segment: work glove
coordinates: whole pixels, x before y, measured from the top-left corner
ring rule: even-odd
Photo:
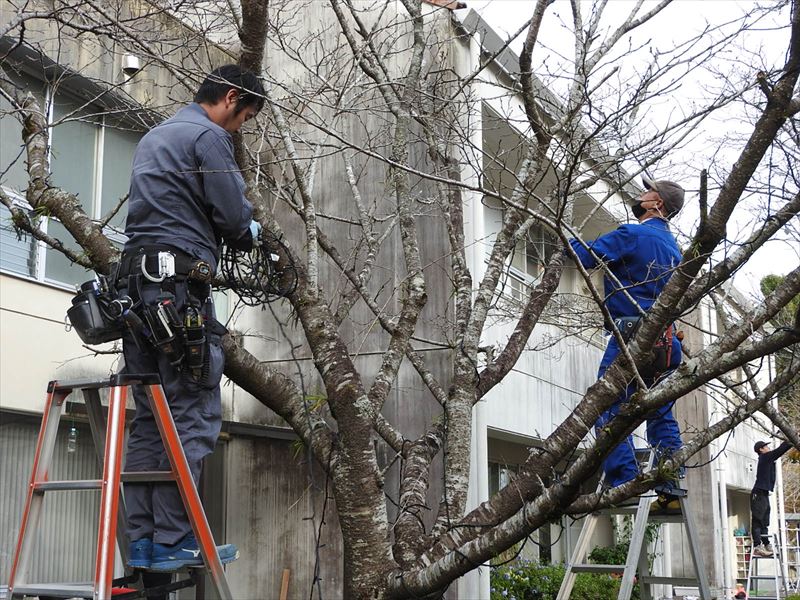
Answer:
[[[252,219],[249,226],[252,238],[252,246],[251,250],[256,249],[260,244],[260,235],[262,227],[261,227],[260,223]]]

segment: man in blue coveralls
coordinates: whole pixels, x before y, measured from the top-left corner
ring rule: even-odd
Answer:
[[[652,306],[681,260],[681,253],[669,226],[669,220],[679,212],[683,205],[685,192],[678,184],[667,180],[655,181],[644,179],[645,191],[631,209],[638,222],[622,225],[615,230],[587,243],[588,249],[576,239],[568,240],[582,265],[588,269],[596,268],[600,262],[604,263],[617,279],[604,276],[605,305],[615,323],[631,325]],[[679,428],[668,404],[647,417],[647,435],[649,444],[655,449],[658,457],[667,457],[682,446]],[[616,487],[634,478],[639,471],[635,455],[632,435],[628,439],[613,449],[604,462],[606,482],[610,487]],[[654,508],[667,512],[680,511],[678,498],[673,494],[674,484],[669,483],[658,487],[659,495],[658,503]],[[615,404],[599,417],[596,428],[604,427],[619,411],[620,407],[638,390],[634,381],[627,388]],[[602,377],[621,350],[616,337],[611,336],[599,368],[598,377]],[[681,342],[675,337],[670,336],[672,345],[668,368],[660,376],[667,374],[681,363]],[[652,386],[659,374],[644,377],[645,385]]]
[[[221,426],[220,382],[224,366],[221,338],[226,329],[215,319],[209,284],[217,266],[221,241],[238,250],[250,251],[257,241],[260,228],[252,219],[252,208],[244,195],[245,185],[235,159],[232,135],[263,107],[264,89],[256,76],[233,65],[227,65],[210,72],[197,91],[193,102],[147,133],[140,142],[134,155],[125,234],[128,238],[120,263],[117,287],[136,301],[135,311],[148,326],[149,337],[126,331],[122,342],[127,373],[158,373],[195,482],[199,479],[203,458],[213,451]],[[165,572],[204,564],[180,496],[175,484],[124,484],[129,533],[131,541],[128,566]],[[127,447],[126,471],[169,470],[169,465],[145,391],[134,385],[135,411]],[[190,324],[203,343],[190,348],[188,338],[169,341],[170,330],[188,331]],[[239,557],[234,544],[217,547],[223,564]]]

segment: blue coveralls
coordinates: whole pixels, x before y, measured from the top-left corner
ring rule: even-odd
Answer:
[[[252,208],[244,196],[244,183],[234,158],[231,134],[210,120],[200,105],[192,103],[147,133],[138,145],[134,156],[127,217],[125,253],[135,253],[142,247],[169,246],[216,267],[222,239],[236,249],[250,250],[254,242],[250,228]],[[207,375],[196,381],[183,369],[171,366],[165,355],[154,349],[140,351],[129,332],[122,337],[125,368],[128,373],[159,373],[189,465],[196,482],[199,477],[203,458],[212,452],[221,428],[221,401],[219,385],[224,366],[221,336],[225,328],[217,324],[216,331],[207,330]],[[124,488],[128,520],[128,531],[131,541],[147,538],[164,545],[174,545],[192,530],[175,484],[127,484]],[[144,389],[134,386],[135,411],[127,447],[126,471],[169,470],[169,465]],[[189,293],[200,301],[207,325],[215,322],[209,286],[191,281],[175,281],[175,303],[181,314]],[[153,305],[161,292],[161,284],[148,282],[139,276],[142,302]],[[132,275],[119,281],[120,290],[133,289]]]
[[[667,221],[659,218],[651,218],[642,223],[626,224],[588,243],[593,252],[608,266],[623,287],[645,312],[652,306],[681,260],[681,253]],[[682,446],[679,428],[672,414],[670,404],[647,416],[647,436],[650,446],[655,448],[658,456],[669,456]],[[639,472],[632,435],[613,449],[604,462],[606,482],[610,487],[618,486],[634,478]],[[641,313],[625,296],[618,285],[606,276],[604,280],[605,304],[613,319],[624,317],[638,317]],[[596,424],[596,428],[602,427],[618,413],[622,404],[636,392],[636,383],[632,382],[613,406],[601,415]],[[621,351],[616,338],[611,336],[598,371],[599,379]],[[584,267],[589,269],[597,267],[598,263],[577,240],[571,238],[570,243]],[[670,366],[674,369],[681,362],[681,348],[679,339],[673,338]],[[654,380],[644,380],[649,387]]]

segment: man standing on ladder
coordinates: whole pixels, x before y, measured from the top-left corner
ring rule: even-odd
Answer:
[[[588,269],[596,268],[601,261],[617,279],[604,276],[605,306],[626,341],[634,335],[643,312],[651,308],[681,260],[681,253],[669,226],[669,220],[682,209],[685,193],[682,187],[671,181],[651,181],[645,178],[643,182],[646,189],[631,209],[638,222],[626,224],[586,244],[574,239],[568,240],[582,265]],[[655,450],[657,459],[667,458],[682,446],[679,428],[669,405],[654,411],[647,419],[648,442]],[[632,435],[614,449],[604,461],[605,483],[613,488],[633,479],[639,472]],[[670,325],[659,341],[663,364],[657,369],[642,368],[639,373],[648,387],[675,369],[681,362],[681,342],[673,333],[674,326]],[[654,511],[680,513],[680,506],[674,481],[657,486],[659,496],[653,507]],[[630,384],[613,406],[598,418],[596,428],[601,428],[617,415],[621,406],[638,390],[635,382]],[[602,377],[621,350],[616,337],[611,336],[600,365],[598,378]],[[632,303],[624,292],[628,294],[636,304]]]
[[[135,301],[134,311],[145,325],[126,332],[122,343],[127,373],[158,373],[195,483],[199,479],[203,458],[213,451],[221,426],[220,382],[224,366],[221,338],[226,329],[216,321],[209,286],[217,265],[221,241],[238,250],[252,250],[261,229],[252,219],[252,207],[244,196],[245,184],[235,161],[232,135],[261,110],[265,92],[256,75],[228,64],[211,72],[199,87],[193,102],[147,133],[139,143],[134,156],[125,233],[128,237],[120,263],[116,286]],[[204,563],[176,485],[168,484],[126,484],[124,489],[128,519],[128,534],[131,541],[128,564],[132,567],[166,572],[189,566],[200,566]],[[145,391],[134,386],[135,412],[128,441],[126,471],[169,470],[169,465]],[[222,564],[239,557],[235,545],[218,546]]]
[[[768,531],[770,516],[770,506],[769,495],[773,491],[776,480],[776,461],[793,447],[790,443],[784,442],[775,449],[770,451],[768,443],[764,441],[757,441],[754,446],[754,450],[758,456],[756,479],[750,496],[751,522],[752,554],[761,557],[771,557],[774,553],[774,549],[770,543]]]

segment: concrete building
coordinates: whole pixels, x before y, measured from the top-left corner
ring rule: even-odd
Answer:
[[[223,385],[224,435],[206,467],[202,491],[217,538],[239,544],[243,557],[227,569],[237,598],[276,597],[283,570],[291,569],[291,597],[308,597],[311,586],[319,585],[326,597],[341,597],[341,542],[321,467],[306,460],[290,429],[273,413],[236,386]],[[193,84],[182,87],[168,70],[146,62],[133,76],[122,70],[126,52],[103,36],[58,37],[55,23],[34,22],[21,46],[13,37],[0,39],[0,53],[7,56],[8,73],[23,87],[37,95],[53,123],[51,146],[53,182],[78,195],[93,218],[103,219],[127,191],[130,158],[145,128],[188,99]],[[117,355],[96,354],[63,326],[73,287],[91,275],[30,237],[18,237],[9,224],[7,208],[0,207],[0,471],[5,482],[0,491],[0,586],[7,580],[47,380],[108,376],[118,368]],[[582,323],[578,334],[555,310],[535,332],[513,372],[474,408],[470,505],[476,506],[504,485],[516,467],[571,411],[595,377],[605,341],[597,323]],[[511,151],[524,140],[524,111],[519,98],[507,91],[517,79],[518,59],[474,11],[440,9],[441,2],[430,2],[431,36],[437,36],[449,67],[462,76],[471,73],[488,56],[496,56],[468,91],[472,100],[463,110],[472,156],[464,158],[460,173],[465,182],[489,181],[497,190],[509,190],[520,158]],[[753,442],[763,436],[757,426],[745,425],[727,442],[719,441],[699,456],[687,479],[695,509],[702,517],[705,561],[715,590],[723,598],[740,574],[738,560],[741,541],[733,535],[743,524],[749,532],[747,495],[754,465]],[[46,510],[44,531],[34,560],[37,578],[54,581],[83,578],[90,568],[97,502],[91,491],[56,497]],[[309,397],[319,393],[316,375],[300,331],[275,326],[287,316],[286,306],[275,306],[274,313],[237,307],[234,296],[217,296],[217,308],[237,330],[260,332],[243,343],[256,357],[300,378]],[[434,372],[446,382],[449,362],[446,336],[437,322],[452,301],[446,279],[448,246],[441,221],[420,219],[430,299],[418,327]],[[508,267],[485,344],[499,343],[510,335],[513,314],[539,276],[551,243],[544,231],[533,231],[521,244]],[[77,400],[68,407],[53,476],[92,478],[96,466],[83,408]],[[171,49],[203,71],[211,63],[228,62],[233,58],[194,29],[162,12],[152,16],[165,54]],[[465,232],[473,280],[478,281],[503,210],[498,201],[465,192]],[[419,433],[439,409],[414,372],[404,366],[384,411],[387,419]],[[0,184],[19,206],[28,209],[24,196],[27,179],[20,153],[19,125],[0,98]],[[596,214],[583,233],[587,239],[613,229],[624,217],[625,189],[598,208],[597,202],[617,186],[599,161],[599,181],[576,200],[576,215]],[[545,562],[566,560],[582,524],[565,520],[538,531],[526,553]],[[342,326],[363,373],[374,372],[387,339],[379,333],[360,334],[369,313],[360,306]],[[320,159],[317,169],[319,211],[349,216],[339,199],[351,192],[338,157]],[[677,403],[677,414],[685,433],[712,422],[724,407],[710,394],[697,392]],[[687,574],[692,568],[685,542],[676,530],[666,529],[658,542],[656,572]],[[488,599],[489,569],[483,566],[460,580],[448,597]],[[558,291],[562,308],[576,311],[587,294],[575,269],[566,269]],[[267,67],[290,83],[297,74],[297,61],[273,42],[268,51]],[[706,344],[719,325],[710,305],[694,313],[699,332],[690,333],[690,344]],[[362,193],[381,197],[385,167],[374,162],[363,168]],[[392,285],[399,279],[400,248],[385,249],[382,259]],[[125,207],[106,224],[108,236],[120,243]],[[309,28],[317,26],[321,40],[334,20],[322,6]],[[64,234],[61,224],[42,215],[40,224],[52,238]],[[129,16],[143,13],[146,2],[129,2],[120,9]],[[599,533],[596,546],[612,543],[611,521]],[[382,127],[379,117],[364,115],[364,131]],[[10,21],[11,3],[0,0],[0,22]],[[335,290],[336,269],[328,263],[323,275]],[[347,239],[347,225],[331,226],[332,236]],[[388,494],[396,493],[396,472],[388,471]],[[435,507],[441,489],[434,484],[429,498]],[[414,159],[422,166],[428,160],[421,150]],[[391,458],[385,448],[380,450],[387,466]],[[419,182],[422,195],[429,183]]]

